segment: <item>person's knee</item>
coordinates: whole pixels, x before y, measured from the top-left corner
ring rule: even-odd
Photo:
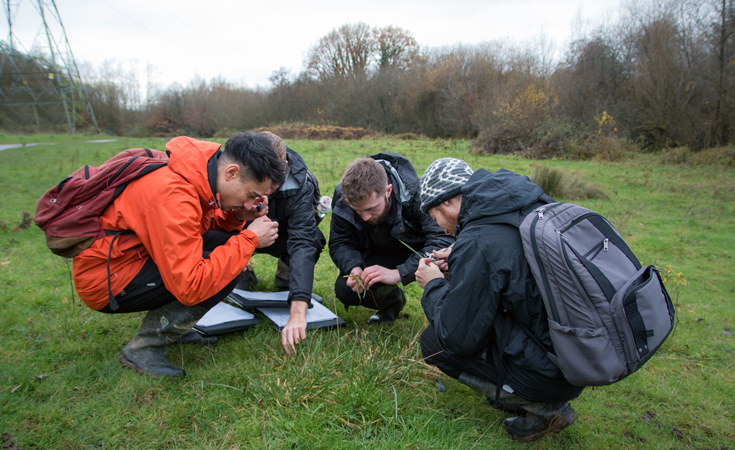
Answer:
[[[339,300],[345,305],[351,306],[359,304],[359,299],[356,293],[347,285],[346,280],[340,273],[335,283],[335,294],[338,300]]]
[[[420,343],[423,358],[427,364],[435,365],[438,360],[439,360],[438,355],[442,353],[442,350],[438,342],[433,326],[429,325],[424,331],[421,336]]]

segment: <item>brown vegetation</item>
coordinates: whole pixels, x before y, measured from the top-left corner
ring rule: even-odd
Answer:
[[[311,125],[300,123],[293,123],[284,125],[268,127],[261,127],[254,130],[257,131],[269,131],[285,139],[331,140],[351,140],[367,138],[376,138],[380,136],[376,131],[355,127],[346,127],[319,125]]]
[[[496,42],[438,48],[420,48],[410,32],[396,27],[373,28],[363,23],[341,25],[312,45],[304,61],[305,71],[295,75],[282,68],[272,73],[269,89],[250,89],[219,79],[208,81],[196,79],[186,86],[175,84],[163,89],[149,82],[142,88],[135,74],[111,62],[87,77],[94,108],[101,128],[110,133],[144,136],[186,134],[207,137],[247,129],[295,122],[296,135],[308,138],[361,138],[366,131],[410,137],[473,139],[475,151],[483,153],[517,153],[540,158],[550,157],[617,159],[636,149],[651,151],[686,146],[693,152],[735,143],[735,15],[732,0],[645,0],[626,6],[617,19],[575,38],[558,63],[553,63],[548,42],[531,42],[527,44]],[[11,128],[18,126],[10,117],[0,115],[0,126]]]

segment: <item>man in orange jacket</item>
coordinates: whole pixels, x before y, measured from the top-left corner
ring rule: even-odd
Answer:
[[[210,309],[232,291],[240,274],[256,248],[269,246],[277,239],[278,224],[264,217],[268,208],[257,211],[257,205],[269,191],[272,183],[283,183],[284,165],[270,140],[262,134],[248,132],[234,134],[226,143],[224,151],[219,150],[220,144],[183,137],[174,138],[165,145],[170,154],[168,165],[130,183],[99,218],[104,230],[130,230],[134,234],[122,234],[112,243],[113,235],[100,239],[73,259],[74,282],[81,299],[92,309],[107,313],[148,312],[137,335],[121,350],[119,357],[122,365],[153,376],[183,376],[185,372],[167,361],[165,356],[168,345],[175,342],[197,340],[191,328]],[[109,302],[110,290],[119,307],[113,310]],[[242,225],[249,220],[253,220],[246,230]]]

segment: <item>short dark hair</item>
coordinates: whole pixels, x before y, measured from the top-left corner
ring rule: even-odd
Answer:
[[[253,179],[260,183],[269,177],[274,184],[282,184],[285,178],[285,163],[280,158],[278,152],[269,138],[261,133],[255,133],[251,131],[234,133],[227,141],[223,152],[224,156],[239,164],[242,168],[241,181]]]
[[[360,205],[371,196],[373,192],[379,194],[384,194],[388,185],[388,178],[384,167],[375,160],[369,157],[363,157],[352,162],[346,170],[341,182],[342,184],[343,202],[349,205]]]

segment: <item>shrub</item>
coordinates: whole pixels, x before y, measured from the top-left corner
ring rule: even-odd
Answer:
[[[497,130],[490,128],[486,128],[481,131],[476,139],[472,142],[471,149],[472,153],[489,154],[505,154],[521,152],[524,148],[521,136],[514,133],[513,130],[505,129]]]
[[[593,145],[594,151],[594,159],[605,161],[620,161],[629,158],[631,154],[637,150],[637,146],[623,139],[619,139],[615,137],[601,137],[597,139],[596,145]]]
[[[406,133],[402,133],[394,135],[394,139],[401,140],[417,140],[420,138],[418,134],[408,132]]]
[[[660,163],[670,165],[686,165],[694,167],[701,166],[708,166],[725,169],[735,168],[735,148],[731,146],[724,147],[708,149],[697,152],[693,152],[690,148],[686,147],[669,148],[661,152],[660,157]]]
[[[227,139],[237,132],[238,131],[232,130],[234,129],[224,128],[226,129],[221,129],[216,132],[213,136],[213,138],[223,139]]]
[[[472,142],[474,152],[488,154],[501,154],[516,153],[528,158],[539,159],[548,159],[556,157],[563,157],[574,141],[579,140],[572,124],[564,120],[554,119],[547,119],[533,128],[521,127],[510,124],[508,127],[497,126],[483,129],[476,140]]]
[[[253,131],[269,131],[279,136],[284,139],[334,140],[354,140],[366,138],[378,138],[380,134],[374,131],[357,127],[344,127],[324,125],[311,125],[300,123],[289,124],[269,127],[259,127]]]

